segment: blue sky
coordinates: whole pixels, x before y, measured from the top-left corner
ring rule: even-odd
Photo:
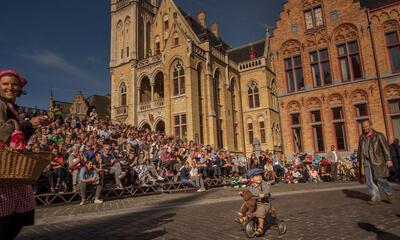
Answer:
[[[0,24],[0,69],[14,69],[18,71],[28,79],[29,83],[26,88],[28,95],[22,97],[17,101],[22,106],[34,106],[47,109],[49,102],[49,95],[52,88],[56,100],[72,101],[74,94],[81,89],[86,96],[97,94],[102,95],[110,91],[110,79],[108,70],[109,52],[110,25],[109,0],[35,0],[0,0],[1,5]],[[205,10],[207,14],[207,24],[217,21],[220,26],[220,34],[225,41],[232,46],[236,46],[260,39],[264,34],[263,25],[268,24],[274,27],[274,22],[279,16],[284,0],[176,0],[174,1],[187,12],[195,17],[200,10]]]

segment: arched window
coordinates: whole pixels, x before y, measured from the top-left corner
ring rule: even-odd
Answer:
[[[179,44],[179,36],[177,32],[175,32],[173,36],[174,40],[174,46],[178,46]]]
[[[259,88],[258,90],[257,83],[253,81],[249,84],[248,88],[248,92],[249,108],[256,108],[260,107],[259,92]]]
[[[173,90],[174,96],[185,94],[185,75],[184,68],[183,64],[179,61],[178,61],[174,64],[173,69],[173,80],[174,92]]]
[[[120,106],[126,106],[127,104],[127,90],[126,85],[123,81],[120,85],[119,91],[120,95]]]
[[[117,24],[117,37],[116,35],[117,41],[117,52],[121,53],[120,54],[120,59],[123,59],[124,55],[124,48],[123,50],[124,42],[124,25],[122,21],[120,20]]]
[[[272,104],[272,108],[277,111],[278,111],[278,106],[277,93],[275,79],[272,80],[271,88],[271,92]]]

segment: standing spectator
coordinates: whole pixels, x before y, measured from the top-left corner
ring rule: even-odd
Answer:
[[[72,172],[72,177],[73,191],[75,192],[78,190],[77,185],[78,182],[77,181],[80,169],[83,165],[82,163],[83,161],[79,153],[80,146],[77,144],[75,144],[72,148],[72,152],[69,156],[68,160],[69,166],[69,168]]]
[[[393,176],[394,180],[399,181],[400,177],[400,170],[399,166],[400,162],[400,150],[399,139],[396,138],[390,146],[390,152],[391,158],[393,162]]]
[[[329,150],[327,154],[327,158],[331,163],[331,175],[333,179],[333,181],[336,181],[337,179],[337,170],[339,159],[339,157],[337,153],[336,148],[334,145],[331,145],[331,149]]]
[[[379,189],[381,187],[387,196],[387,203],[394,203],[393,191],[389,183],[386,178],[389,177],[389,170],[387,169],[393,166],[391,159],[389,147],[385,137],[383,134],[372,129],[370,120],[362,121],[363,134],[359,138],[358,154],[360,177],[364,175],[368,190],[372,199],[366,202],[371,205],[380,205],[381,197]]]
[[[80,205],[82,205],[86,204],[86,192],[88,188],[95,188],[95,198],[94,202],[98,204],[103,202],[103,201],[99,199],[102,189],[101,181],[97,172],[93,165],[93,161],[85,161],[85,166],[81,168],[78,180],[79,185],[80,189],[81,198],[82,198]]]

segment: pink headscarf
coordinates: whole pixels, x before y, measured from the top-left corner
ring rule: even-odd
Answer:
[[[4,76],[5,75],[9,74],[14,76],[20,81],[20,85],[21,89],[29,82],[24,78],[23,79],[22,75],[15,71],[11,70],[3,70],[1,71],[0,72],[0,78]]]

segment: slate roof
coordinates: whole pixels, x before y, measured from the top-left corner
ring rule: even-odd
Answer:
[[[264,53],[265,43],[265,39],[261,40],[244,45],[228,50],[228,54],[229,58],[238,63],[243,62],[249,60],[249,53],[252,46],[258,57],[262,56]]]
[[[188,14],[179,7],[178,8],[179,10],[184,17],[187,22],[192,29],[193,31],[198,37],[201,41],[206,41],[208,40],[212,46],[218,49],[225,51],[229,49],[230,47],[228,44],[219,37],[215,36],[212,32],[212,31],[207,28],[204,28],[195,18]]]
[[[400,0],[357,0],[355,1],[359,1],[362,7],[367,7],[365,8],[373,9],[381,7],[385,5],[397,2],[400,2]]]

